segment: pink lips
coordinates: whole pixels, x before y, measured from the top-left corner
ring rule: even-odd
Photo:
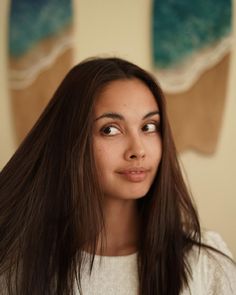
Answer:
[[[148,170],[144,168],[140,167],[133,167],[135,168],[131,168],[118,171],[119,174],[127,180],[133,182],[140,182],[144,181],[147,176]]]

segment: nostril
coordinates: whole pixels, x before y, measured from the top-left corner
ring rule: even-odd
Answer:
[[[133,159],[137,157],[135,155],[131,155],[130,158]]]

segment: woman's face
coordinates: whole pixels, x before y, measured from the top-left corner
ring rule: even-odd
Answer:
[[[124,80],[113,81],[105,87],[96,100],[94,112],[93,145],[95,160],[99,175],[99,178],[105,197],[119,199],[136,199],[144,196],[148,191],[156,174],[162,153],[161,144],[161,139],[159,131],[160,119],[158,106],[152,93],[144,83],[137,79]]]

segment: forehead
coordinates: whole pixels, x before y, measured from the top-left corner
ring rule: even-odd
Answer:
[[[95,115],[99,115],[103,112],[120,112],[129,114],[130,113],[136,113],[142,115],[148,112],[158,110],[158,105],[154,96],[150,90],[141,80],[137,79],[126,79],[114,81],[105,86],[100,93],[96,99],[95,103],[94,108]]]

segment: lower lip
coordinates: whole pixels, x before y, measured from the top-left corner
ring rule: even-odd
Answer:
[[[141,172],[137,173],[118,173],[127,180],[131,182],[141,182],[145,180],[147,175],[147,172]]]

